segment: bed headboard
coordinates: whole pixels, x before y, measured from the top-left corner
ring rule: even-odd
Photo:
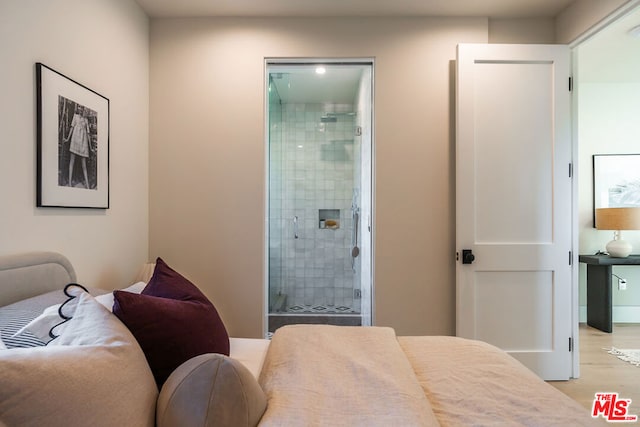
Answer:
[[[73,267],[68,259],[59,253],[51,252],[32,252],[16,255],[0,256],[0,307],[14,302],[54,290],[63,289],[66,284],[76,281],[76,275]]]

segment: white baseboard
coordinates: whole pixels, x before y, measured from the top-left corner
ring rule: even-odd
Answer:
[[[640,323],[640,306],[613,306],[613,310],[612,315],[614,323]],[[579,318],[581,323],[585,323],[587,319],[586,312],[586,306],[579,306]]]

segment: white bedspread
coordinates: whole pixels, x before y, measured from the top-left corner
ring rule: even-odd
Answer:
[[[230,337],[230,357],[241,362],[244,366],[248,368],[255,378],[258,379],[261,371],[270,341],[265,339],[239,338]]]
[[[439,425],[434,414],[392,329],[373,327],[341,327],[322,325],[294,325],[278,329],[272,339],[260,378],[260,383],[268,398],[268,407],[260,423],[264,426],[422,426]]]
[[[453,337],[422,337],[399,337],[398,340],[411,364],[440,424],[444,426],[536,426],[545,427],[560,426],[564,427],[598,425],[586,409],[573,400],[542,380],[512,357],[495,347],[482,342]]]

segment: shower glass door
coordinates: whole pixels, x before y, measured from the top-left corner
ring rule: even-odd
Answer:
[[[267,301],[268,333],[281,326],[294,323],[318,323],[342,325],[371,325],[371,277],[372,205],[371,168],[372,62],[334,63],[330,61],[298,63],[267,61],[268,112],[268,250]]]

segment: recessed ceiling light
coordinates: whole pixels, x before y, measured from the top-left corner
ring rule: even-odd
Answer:
[[[629,30],[628,33],[631,37],[638,38],[640,38],[640,25],[635,27],[634,27]]]
[[[326,71],[325,67],[320,66],[315,69],[315,71],[316,73],[321,75],[326,73]]]

